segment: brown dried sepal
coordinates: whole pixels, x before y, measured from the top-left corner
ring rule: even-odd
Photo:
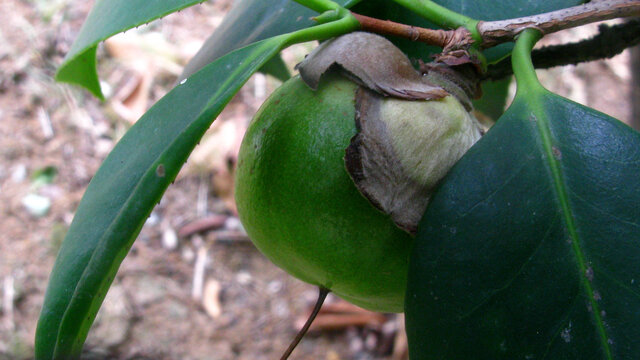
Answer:
[[[356,125],[357,133],[346,150],[345,157],[346,168],[358,189],[376,208],[389,215],[398,226],[411,234],[415,234],[417,227],[432,194],[439,182],[466,151],[481,137],[480,127],[477,121],[458,100],[451,96],[439,100],[423,101],[409,101],[384,97],[361,86],[356,94]]]
[[[416,232],[418,222],[428,203],[431,190],[425,188],[416,181],[408,180],[404,169],[400,166],[392,145],[389,140],[390,136],[384,123],[380,118],[380,106],[383,98],[379,95],[360,86],[356,94],[356,123],[357,133],[351,140],[345,154],[345,165],[357,188],[376,208],[389,215],[399,227],[412,234]]]
[[[443,98],[449,94],[439,86],[429,83],[412,65],[407,56],[388,40],[378,35],[364,32],[353,32],[325,42],[320,45],[303,61],[296,66],[304,82],[313,89],[317,89],[321,76],[332,68],[337,66],[343,70],[344,74],[356,82],[380,94],[414,100],[422,99],[426,100]]]

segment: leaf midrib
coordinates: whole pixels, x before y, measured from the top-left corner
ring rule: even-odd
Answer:
[[[550,120],[545,109],[544,104],[549,103],[548,98],[545,100],[547,94],[545,90],[533,91],[527,94],[527,100],[522,102],[528,105],[535,119],[545,153],[547,162],[551,172],[551,181],[556,192],[558,204],[560,205],[565,224],[570,237],[572,248],[577,261],[582,285],[586,292],[592,309],[592,313],[595,320],[597,329],[606,358],[610,360],[613,358],[606,331],[598,303],[595,299],[594,292],[591,282],[587,277],[586,257],[581,246],[580,238],[577,231],[572,208],[569,202],[568,192],[567,187],[561,167],[560,162],[555,156],[553,152],[553,142],[550,127]]]

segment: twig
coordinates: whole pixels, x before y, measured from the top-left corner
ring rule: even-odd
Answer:
[[[45,139],[49,139],[53,138],[54,134],[53,128],[51,122],[49,115],[42,105],[38,110],[38,115],[37,117],[44,135]]]
[[[532,51],[532,60],[535,68],[542,69],[565,65],[576,64],[583,62],[598,60],[612,57],[619,54],[627,48],[640,44],[640,19],[634,19],[622,24],[612,26],[604,25],[599,25],[599,33],[592,38],[573,43],[559,45],[549,46]],[[497,80],[509,76],[513,73],[510,58],[507,58],[489,68],[483,79]]]
[[[208,253],[208,248],[206,244],[203,244],[198,250],[196,260],[194,266],[194,270],[192,290],[192,299],[200,301],[202,298],[204,281],[205,269],[207,261]]]
[[[601,1],[592,1],[582,5],[527,17],[487,22],[481,22],[476,26],[483,39],[483,47],[487,48],[502,43],[512,41],[519,33],[528,28],[534,28],[546,34],[590,23],[617,18],[640,16],[640,0],[603,0]]]
[[[409,39],[413,41],[419,41],[431,45],[447,48],[455,44],[458,48],[469,44],[473,41],[470,32],[463,28],[452,30],[448,30],[430,29],[402,24],[387,20],[382,20],[354,13],[351,14],[361,23],[362,30],[380,34],[396,36]]]
[[[199,217],[203,217],[207,215],[208,195],[209,188],[208,185],[208,179],[202,173],[199,179],[198,193],[197,195],[196,212]]]
[[[15,328],[14,315],[15,288],[14,285],[14,277],[11,275],[9,275],[4,278],[3,287],[3,307],[5,315],[5,321],[8,328],[12,330]]]
[[[215,230],[224,227],[225,223],[229,217],[225,215],[214,214],[194,221],[187,224],[181,227],[178,232],[178,237],[185,238],[197,233],[206,232],[204,231]]]

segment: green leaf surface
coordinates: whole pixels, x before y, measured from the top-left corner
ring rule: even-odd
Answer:
[[[481,0],[435,0],[435,2],[449,9],[480,20],[488,21],[508,19],[522,16],[538,14],[578,5],[586,1],[583,0],[557,0],[553,1],[535,0],[517,0],[503,1]]]
[[[137,0],[97,0],[82,27],[79,34],[65,58],[56,75],[56,80],[75,84],[85,87],[96,96],[102,99],[103,97],[96,70],[96,51],[98,43],[118,33],[146,23],[187,7],[203,2],[203,0],[167,0],[159,1]]]
[[[270,75],[283,82],[289,79],[291,75],[288,68],[286,64],[280,55],[277,55],[266,63],[259,71],[265,74]]]
[[[310,18],[319,14],[291,0],[266,1],[262,0],[240,0],[236,4],[227,15],[222,23],[206,41],[198,52],[185,67],[180,79],[186,78],[206,65],[227,53],[241,47],[260,40],[309,27],[316,23]],[[266,72],[282,79],[282,72],[272,72],[278,59],[268,63],[269,67]],[[362,0],[338,0],[334,2],[348,8]]]
[[[482,83],[482,97],[473,101],[473,105],[476,110],[478,110],[495,121],[504,113],[506,106],[509,89],[512,79],[510,77],[496,81],[487,81]]]
[[[76,358],[80,352],[88,331],[120,264],[126,255],[147,217],[167,187],[173,180],[200,138],[231,98],[255,71],[281,50],[288,38],[278,37],[259,42],[224,56],[176,87],[151,108],[126,134],[106,159],[92,180],[82,200],[56,260],[47,291],[36,334],[36,359],[61,359]]]
[[[551,93],[540,87],[532,69],[519,80],[518,96],[503,117],[454,167],[433,199],[420,225],[411,259],[405,310],[412,359],[636,359],[640,351],[640,214],[640,134],[617,120]]]

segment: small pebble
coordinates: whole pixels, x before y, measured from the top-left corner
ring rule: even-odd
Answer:
[[[23,164],[18,164],[13,170],[11,176],[13,182],[15,183],[19,183],[21,182],[26,178],[27,174],[27,170],[25,165]]]
[[[178,237],[176,232],[173,228],[169,227],[168,227],[163,231],[162,238],[162,244],[164,248],[170,251],[171,251],[175,250],[178,246]]]
[[[182,249],[182,258],[185,262],[190,263],[194,261],[195,257],[195,253],[191,247],[189,246],[184,246]]]
[[[48,198],[40,195],[34,194],[28,194],[21,200],[23,205],[30,214],[36,217],[41,217],[46,215],[49,211],[51,207],[51,200]]]
[[[240,271],[236,276],[236,280],[242,285],[247,285],[252,281],[252,277],[250,273],[246,271]]]

